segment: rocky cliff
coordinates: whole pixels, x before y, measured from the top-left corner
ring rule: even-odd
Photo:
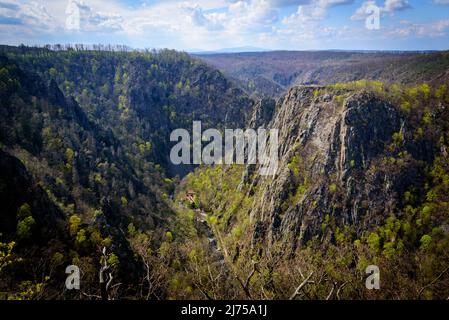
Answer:
[[[255,225],[255,239],[265,239],[270,242],[283,238],[295,246],[309,240],[316,235],[331,238],[333,234],[323,234],[321,227],[325,220],[332,216],[340,226],[351,225],[359,233],[381,222],[402,205],[402,195],[406,190],[423,182],[423,164],[432,160],[432,147],[427,143],[416,141],[408,142],[406,148],[409,154],[402,166],[393,170],[388,165],[388,158],[395,154],[391,147],[395,136],[404,137],[411,128],[405,116],[392,104],[374,93],[341,89],[329,90],[324,87],[312,86],[293,87],[286,95],[277,102],[275,116],[268,126],[279,129],[279,167],[276,177],[260,178],[255,169],[252,183],[260,189],[255,199],[250,215]]]

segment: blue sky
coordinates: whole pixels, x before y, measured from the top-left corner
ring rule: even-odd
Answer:
[[[267,49],[298,50],[348,49],[369,50],[449,50],[449,0],[231,0],[45,0],[0,0],[0,43],[7,44],[85,43],[89,44],[100,43],[123,44],[138,48],[170,48],[189,51],[214,50],[223,48],[254,47]],[[366,28],[365,21],[369,15],[366,10],[372,4],[378,8],[380,15],[380,29],[372,30]]]

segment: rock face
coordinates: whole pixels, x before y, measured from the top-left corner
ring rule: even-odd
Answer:
[[[249,127],[256,129],[260,127],[267,127],[274,115],[276,104],[276,100],[268,98],[264,98],[259,101],[253,108],[253,112],[249,122]]]
[[[405,134],[407,125],[395,107],[371,93],[363,92],[356,93],[344,90],[326,90],[320,86],[294,87],[277,103],[275,116],[268,126],[279,129],[279,168],[275,178],[266,178],[256,177],[253,183],[259,187],[259,193],[255,200],[251,216],[255,226],[254,239],[264,238],[269,242],[285,239],[294,246],[300,245],[315,235],[326,237],[321,227],[323,223],[331,217],[339,226],[349,225],[354,226],[356,232],[361,232],[368,225],[379,223],[396,207],[406,187],[419,180],[419,161],[408,161],[400,172],[389,172],[384,165],[389,153],[388,148],[395,134]],[[425,154],[425,150],[420,150],[418,154]],[[420,146],[412,146],[416,150]]]

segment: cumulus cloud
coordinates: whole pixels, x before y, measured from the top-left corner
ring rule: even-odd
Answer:
[[[392,29],[389,33],[394,36],[408,37],[412,36],[425,37],[438,37],[445,36],[449,30],[449,19],[439,20],[434,22],[422,24],[418,24],[407,21],[402,21],[401,26]]]
[[[386,0],[383,6],[379,7],[381,13],[386,14],[393,14],[394,12],[401,11],[412,8],[408,0]],[[357,9],[351,17],[351,20],[361,20],[365,19],[368,15],[367,10],[370,6],[376,6],[376,1],[372,0],[364,1],[361,6]]]
[[[292,6],[296,6],[308,4],[312,1],[308,0],[271,0],[270,3],[273,7],[279,7],[277,8]]]
[[[383,11],[388,12],[402,11],[403,10],[410,9],[411,7],[408,0],[386,0],[383,9]]]
[[[27,28],[42,29],[50,29],[54,27],[54,21],[51,15],[47,12],[46,7],[38,3],[33,1],[29,3],[14,2],[6,1],[2,1],[0,4],[0,24],[10,24],[20,26]]]
[[[267,0],[248,0],[246,1],[237,1],[229,5],[228,10],[228,24],[231,28],[234,25],[243,27],[245,26],[250,27],[256,25],[267,24],[271,24],[277,22],[279,17],[277,10],[274,9],[271,2]]]
[[[346,27],[340,28],[329,26],[322,26],[321,24],[327,15],[328,9],[334,6],[349,4],[354,1],[342,0],[318,0],[306,5],[299,6],[296,12],[282,19],[282,28],[276,28],[275,31],[277,37],[290,37],[296,41],[309,43],[317,39],[322,39],[329,38],[336,35],[342,35],[341,31],[347,33]]]
[[[354,0],[175,0],[150,0],[129,6],[129,2],[118,0],[0,0],[0,39],[12,39],[12,31],[25,31],[31,39],[38,39],[41,34],[55,36],[63,42],[67,39],[85,39],[90,42],[97,41],[115,41],[136,46],[159,46],[181,48],[198,48],[211,49],[223,47],[252,46],[271,48],[277,45],[286,48],[294,47],[303,40],[307,40],[309,47],[313,47],[313,40],[318,48],[326,41],[330,42],[343,39],[363,38],[363,26],[350,28],[342,25],[341,16],[338,25],[334,24],[335,19],[330,19],[333,7],[356,3]],[[415,37],[427,34],[437,36],[448,33],[446,20],[421,25],[404,22],[394,28],[385,26],[385,34],[394,37]],[[381,5],[381,11],[384,16],[392,15],[399,11],[411,8],[409,0],[377,0]],[[367,6],[377,3],[373,0],[363,0],[350,19],[354,20],[365,19]],[[437,10],[444,10],[449,0],[429,0]],[[79,26],[73,21],[79,21]]]
[[[209,30],[221,30],[224,28],[224,24],[226,19],[226,14],[221,14],[215,13],[205,14],[203,10],[198,4],[193,5],[186,3],[181,5],[181,8],[186,12],[189,22],[194,26],[204,27]]]
[[[103,12],[94,10],[91,6],[87,5],[83,0],[69,0],[65,11],[67,15],[66,24],[67,29],[86,31],[101,30],[106,31],[123,30],[124,19],[120,14],[112,12]],[[68,22],[73,22],[76,28],[68,28],[71,24]]]

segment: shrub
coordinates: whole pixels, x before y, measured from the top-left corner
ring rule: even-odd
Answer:
[[[378,234],[374,232],[370,234],[367,240],[367,242],[371,250],[375,252],[379,250],[380,248],[380,238]]]
[[[72,215],[69,219],[69,231],[72,236],[77,234],[79,226],[81,222],[81,219],[76,215]]]
[[[329,190],[331,193],[335,193],[337,190],[337,186],[334,182],[334,184],[332,184],[329,186]]]
[[[29,216],[24,219],[19,221],[17,225],[17,235],[19,239],[29,239],[32,233],[32,230],[35,225],[36,224],[34,218],[31,216]]]
[[[430,246],[432,239],[432,237],[428,235],[423,235],[420,240],[421,245],[420,248],[424,250],[428,249],[429,245]]]

